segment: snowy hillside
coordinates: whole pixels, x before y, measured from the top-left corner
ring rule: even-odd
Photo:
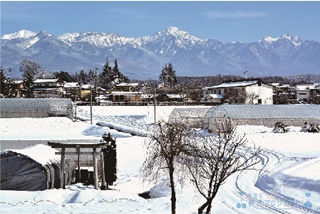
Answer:
[[[156,78],[165,64],[172,63],[178,76],[200,76],[220,74],[228,74],[241,75],[244,69],[249,70],[252,76],[307,74],[319,73],[320,63],[318,59],[320,55],[320,42],[301,39],[297,36],[284,35],[274,38],[266,36],[258,41],[249,43],[231,42],[226,44],[212,39],[201,39],[175,27],[170,27],[153,34],[141,37],[128,37],[114,33],[95,32],[73,33],[66,33],[60,36],[56,36],[43,31],[36,33],[26,30],[22,30],[11,34],[3,35],[1,39],[1,59],[3,68],[13,68],[13,75],[18,75],[18,66],[21,61],[27,58],[36,62],[44,69],[50,71],[59,71],[78,72],[82,69],[86,70],[93,67],[102,68],[107,56],[110,60],[117,59],[122,72],[130,78],[137,79],[145,79]]]
[[[87,187],[80,184],[71,185],[66,188],[32,192],[22,191],[1,191],[0,198],[0,208],[2,213],[135,213],[139,214],[144,213],[157,214],[170,213],[170,192],[165,177],[161,183],[155,184],[143,182],[139,169],[144,159],[146,152],[145,143],[148,139],[142,135],[147,131],[147,126],[153,122],[153,106],[140,107],[128,106],[93,106],[93,125],[90,124],[89,107],[78,107],[77,115],[86,122],[80,121],[73,122],[66,118],[50,118],[36,119],[32,118],[14,119],[0,119],[0,132],[2,140],[35,139],[55,140],[69,138],[77,139],[82,138],[98,139],[106,132],[110,132],[117,140],[118,178],[112,190],[104,191],[95,189],[91,186]],[[272,133],[271,128],[260,126],[240,126],[236,129],[238,134],[245,134],[251,145],[261,146],[264,150],[260,157],[262,161],[255,171],[249,171],[235,175],[229,178],[219,191],[213,203],[213,213],[320,213],[320,133],[315,134],[300,132],[300,127],[290,127],[290,132],[278,134]],[[197,208],[204,201],[187,179],[185,185],[177,187],[177,213],[197,213]],[[157,119],[167,120],[174,107],[169,106],[157,107]],[[137,194],[147,190],[151,190],[152,199],[143,199]],[[117,130],[95,125],[97,122],[107,124],[117,128]],[[135,132],[138,136],[133,136],[125,132]]]

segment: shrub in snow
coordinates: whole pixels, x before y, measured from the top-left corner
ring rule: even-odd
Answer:
[[[310,123],[309,125],[306,121],[303,127],[302,126],[302,131],[305,132],[311,132],[316,133],[320,132],[320,127],[319,125],[315,123]]]
[[[283,122],[276,122],[274,126],[273,131],[275,133],[284,133],[288,132],[288,130],[286,126]]]
[[[104,150],[103,148],[104,157],[105,177],[106,181],[108,185],[113,185],[113,182],[116,181],[117,177],[117,172],[116,167],[117,167],[116,148],[116,141],[111,137],[110,133],[103,135],[103,140],[107,143],[109,144],[107,146]]]

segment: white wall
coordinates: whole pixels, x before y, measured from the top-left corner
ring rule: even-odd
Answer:
[[[261,104],[273,104],[273,90],[271,86],[265,85],[257,86],[259,85],[254,85],[246,87],[246,92],[249,93],[254,93],[259,96],[257,98],[253,100],[253,104],[257,104],[259,103],[259,99],[261,99]],[[249,103],[250,100],[247,97],[246,103]]]

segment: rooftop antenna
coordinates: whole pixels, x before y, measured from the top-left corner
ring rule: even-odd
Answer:
[[[245,80],[247,78],[246,75],[248,72],[246,69],[243,73],[244,75]]]

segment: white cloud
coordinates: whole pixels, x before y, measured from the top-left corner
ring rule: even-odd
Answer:
[[[204,16],[209,19],[227,19],[246,18],[251,18],[266,17],[269,15],[263,12],[247,11],[236,11],[232,12],[222,11],[208,11],[203,13]]]

